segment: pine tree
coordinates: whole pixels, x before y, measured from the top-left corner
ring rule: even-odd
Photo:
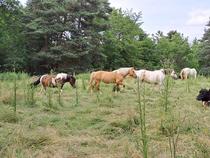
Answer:
[[[106,30],[107,26],[106,22],[111,11],[111,9],[107,0],[36,0],[32,0],[27,3],[25,20],[26,26],[26,32],[28,43],[28,49],[31,53],[31,61],[30,63],[32,71],[40,72],[41,71],[49,71],[50,69],[54,69],[58,71],[72,71],[76,69],[80,70],[84,70],[92,67],[97,65],[102,57],[103,57],[101,51],[102,32]]]
[[[206,26],[207,28],[203,31],[205,31],[201,42],[202,42],[202,47],[199,52],[199,59],[200,63],[199,61],[201,68],[201,73],[208,75],[210,74],[210,62],[209,64],[210,56],[210,20]]]

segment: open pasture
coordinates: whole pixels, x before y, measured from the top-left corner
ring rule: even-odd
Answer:
[[[142,158],[142,149],[140,131],[140,119],[138,111],[138,105],[137,84],[134,78],[126,78],[125,83],[126,87],[118,93],[112,93],[113,86],[101,83],[101,88],[102,94],[96,93],[90,94],[87,89],[88,87],[89,74],[83,74],[77,75],[77,88],[73,89],[69,84],[65,84],[62,94],[60,96],[57,89],[49,89],[44,95],[44,92],[40,93],[41,85],[33,90],[26,86],[33,80],[25,74],[15,74],[8,73],[0,75],[0,157],[15,158],[25,158],[40,157],[45,158],[49,157],[62,158]],[[177,139],[176,152],[177,157],[182,158],[206,158],[210,157],[210,109],[202,107],[202,103],[195,100],[200,88],[210,88],[210,79],[199,76],[197,80],[170,80],[167,106],[169,110],[165,113],[164,100],[164,91],[160,92],[156,86],[147,84],[141,85],[140,92],[146,108],[146,125],[148,140],[148,156],[152,158],[167,158],[171,157],[169,142],[169,134],[173,133]],[[14,76],[16,76],[16,114],[14,111]]]

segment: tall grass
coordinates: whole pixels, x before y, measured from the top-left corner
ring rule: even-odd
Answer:
[[[29,105],[30,106],[34,106],[36,102],[35,97],[35,87],[29,85],[29,82],[25,87],[24,91],[25,93],[25,104]]]
[[[14,83],[13,88],[13,102],[14,112],[16,113],[17,99],[17,85],[16,76],[14,76],[14,80],[13,85]]]
[[[168,112],[170,104],[170,100],[169,99],[173,85],[173,82],[170,76],[168,75],[166,75],[163,86],[163,89],[161,91],[161,95],[162,93],[161,98],[161,103],[164,108],[164,111],[167,112]]]
[[[78,88],[78,84],[74,83],[76,84],[75,93],[75,106],[78,106],[79,104],[79,99]]]
[[[190,91],[190,88],[191,80],[189,77],[187,80],[186,78],[186,90],[189,94]]]
[[[86,85],[85,80],[86,79],[82,78],[82,86],[83,90],[86,90]]]
[[[179,121],[179,117],[176,116],[173,110],[173,108],[169,99],[170,99],[171,89],[172,91],[173,83],[171,77],[167,75],[164,82],[164,85],[161,98],[162,100],[162,104],[164,108],[164,114],[162,111],[160,112],[162,116],[161,123],[161,127],[162,133],[164,133],[168,139],[169,148],[170,152],[170,157],[172,158],[176,158],[177,156],[177,146],[179,138],[180,131],[181,121]]]
[[[181,121],[180,117],[176,116],[174,113],[170,112],[169,112],[165,115],[165,119],[163,121],[162,119],[161,125],[161,129],[163,133],[164,134],[165,134],[168,139],[169,148],[170,152],[170,157],[172,158],[176,158],[177,156],[177,148],[180,132],[180,128],[184,121],[185,121],[185,116]]]
[[[47,106],[50,108],[54,107],[53,106],[52,91],[51,88],[48,88],[47,91]]]
[[[63,106],[63,103],[61,95],[61,86],[58,86],[58,102],[60,106]]]
[[[146,104],[145,95],[145,85],[143,82],[142,90],[142,94],[141,96],[140,89],[140,83],[139,78],[137,82],[137,86],[138,102],[138,108],[140,120],[140,124],[141,138],[143,149],[143,157],[146,158],[148,157],[148,139],[146,127],[146,117],[145,113],[146,109],[145,108]],[[142,100],[141,98],[142,96]]]
[[[28,78],[28,74],[23,72],[3,72],[5,73],[0,73],[0,80],[5,81],[12,81],[16,76],[16,80],[23,80]]]

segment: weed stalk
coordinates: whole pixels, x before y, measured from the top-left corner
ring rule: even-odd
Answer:
[[[138,83],[137,87],[138,101],[138,107],[140,120],[140,124],[141,138],[142,143],[143,147],[143,157],[146,158],[148,157],[148,141],[147,137],[146,124],[145,105],[146,107],[145,92],[145,84],[143,84],[142,96],[142,100],[141,101],[140,87],[140,83],[138,79],[137,85]]]

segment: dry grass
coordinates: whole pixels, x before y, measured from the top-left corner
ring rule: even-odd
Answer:
[[[88,74],[78,76],[78,93],[79,103],[76,107],[75,89],[66,84],[61,97],[62,101],[62,107],[58,102],[58,93],[56,89],[52,89],[52,107],[47,106],[48,97],[44,93],[40,93],[40,87],[35,88],[35,105],[28,105],[24,100],[26,94],[25,91],[27,79],[23,79],[17,80],[17,112],[14,116],[11,104],[12,94],[12,82],[1,80],[0,103],[1,108],[0,115],[0,157],[17,158],[15,157],[28,158],[36,157],[75,158],[141,158],[142,152],[139,143],[140,130],[139,125],[139,116],[137,112],[137,85],[134,79],[126,78],[126,88],[117,94],[112,93],[112,85],[101,85],[102,94],[89,94],[87,88]],[[185,121],[180,123],[180,134],[177,146],[177,154],[179,158],[197,158],[210,157],[210,108],[204,109],[201,103],[195,100],[200,88],[209,88],[210,84],[209,79],[201,77],[195,81],[190,81],[190,88],[186,81],[176,80],[170,94],[170,105],[173,109],[174,116],[177,120],[181,120],[185,117]],[[156,87],[146,84],[146,123],[149,140],[149,157],[153,158],[170,158],[170,152],[168,142],[168,138],[161,126],[161,120],[164,120],[164,108],[161,104],[161,94]]]

